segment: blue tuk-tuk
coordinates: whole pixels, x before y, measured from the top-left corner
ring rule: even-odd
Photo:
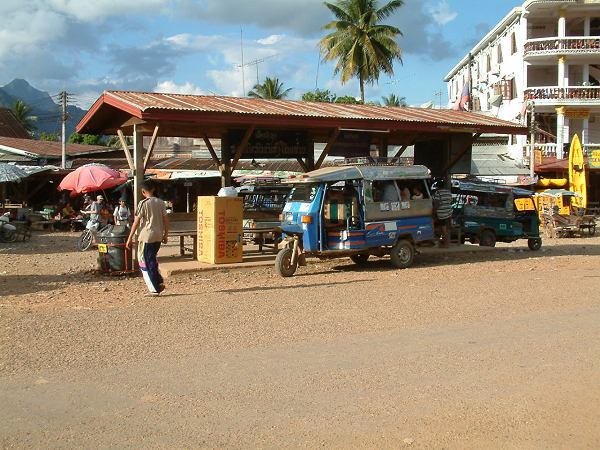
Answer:
[[[276,259],[276,270],[281,276],[288,277],[294,274],[298,265],[306,265],[306,257],[313,256],[323,259],[348,256],[357,264],[364,264],[372,254],[381,258],[389,253],[393,265],[399,268],[409,267],[413,262],[416,244],[434,240],[431,198],[426,180],[430,178],[429,169],[423,166],[375,165],[352,165],[323,168],[286,180],[294,186],[284,207],[281,219],[281,228],[286,237],[285,247],[280,250]]]

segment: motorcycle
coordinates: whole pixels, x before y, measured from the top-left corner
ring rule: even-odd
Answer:
[[[9,223],[10,212],[6,212],[0,216],[0,242],[14,242],[17,238],[17,230],[15,226]]]

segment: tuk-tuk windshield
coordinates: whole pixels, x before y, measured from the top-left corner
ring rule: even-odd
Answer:
[[[287,201],[294,202],[312,202],[316,195],[318,187],[316,183],[312,184],[306,183],[308,184],[299,184],[294,186],[288,197]]]

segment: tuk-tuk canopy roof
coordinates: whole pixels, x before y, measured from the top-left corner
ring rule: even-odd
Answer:
[[[327,167],[312,171],[302,175],[288,178],[285,182],[292,183],[314,183],[333,182],[358,179],[371,180],[388,180],[411,179],[430,179],[430,172],[428,168],[422,165],[402,166],[348,165],[350,166]]]
[[[581,197],[581,194],[572,191],[561,189],[549,189],[537,194],[540,195],[546,195],[556,197],[565,196],[563,195],[570,196],[577,196]]]
[[[493,193],[508,193],[512,192],[514,195],[523,196],[530,196],[534,195],[534,192],[525,189],[509,186],[483,182],[453,180],[452,183],[453,187],[460,189],[458,190]]]

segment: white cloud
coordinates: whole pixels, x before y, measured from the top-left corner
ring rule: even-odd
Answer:
[[[441,0],[435,5],[429,5],[428,9],[433,18],[438,25],[444,25],[456,19],[458,13],[451,10],[447,0]]]
[[[285,36],[281,35],[274,34],[262,39],[258,39],[256,42],[259,44],[264,45],[272,45],[281,41],[281,39]]]
[[[169,0],[137,0],[133,1],[113,0],[66,0],[34,1],[30,0],[22,3],[45,5],[48,10],[52,10],[72,17],[80,21],[86,22],[90,22],[108,17],[127,14],[135,12],[146,13],[150,11],[155,12],[169,3]]]
[[[178,84],[170,80],[158,82],[154,89],[154,92],[158,92],[179,94],[196,95],[206,95],[206,92],[200,88],[189,82],[185,82],[184,84]]]

